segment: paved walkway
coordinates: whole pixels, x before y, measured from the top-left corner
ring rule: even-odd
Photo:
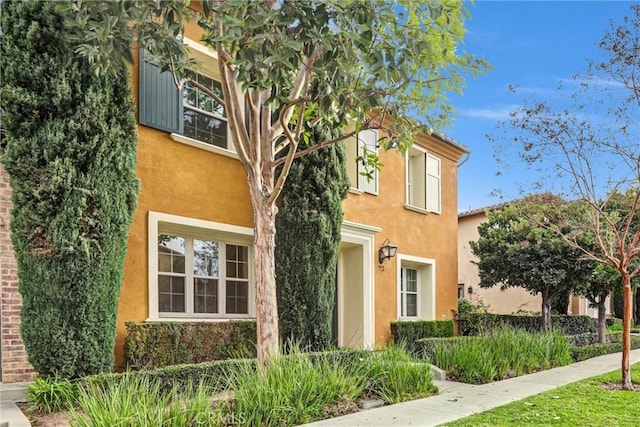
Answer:
[[[309,424],[309,426],[435,426],[481,412],[583,379],[615,370],[620,369],[621,353],[616,353],[590,359],[573,364],[506,380],[482,385],[472,385],[447,381],[434,381],[440,390],[439,394],[431,397],[369,410]],[[24,399],[24,384],[0,384],[0,427],[4,422],[8,422],[9,427],[26,427],[31,425],[13,401]],[[631,364],[640,362],[640,349],[631,351]]]
[[[25,400],[25,395],[26,383],[12,383],[8,384],[0,383],[0,427],[4,427],[4,423],[7,423],[8,427],[29,427],[30,425],[28,420],[14,402]]]
[[[447,381],[434,381],[440,390],[439,394],[426,398],[373,409],[309,424],[306,426],[435,426],[459,419],[522,399],[564,385],[621,368],[621,353],[615,353],[590,359],[573,364],[497,382],[481,385],[472,385]],[[640,349],[631,351],[631,364],[640,362]]]

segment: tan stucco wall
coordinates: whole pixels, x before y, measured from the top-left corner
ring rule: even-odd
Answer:
[[[457,308],[457,249],[455,243],[457,232],[457,162],[462,154],[434,138],[423,136],[416,143],[441,160],[441,214],[416,212],[405,208],[405,161],[403,156],[396,151],[380,152],[380,160],[384,165],[379,175],[379,188],[378,195],[350,193],[343,205],[346,220],[379,227],[383,230],[375,235],[375,249],[381,246],[385,239],[398,246],[398,253],[408,255],[434,259],[436,271],[436,319],[452,318],[451,310]],[[388,342],[390,334],[389,323],[398,319],[397,306],[397,257],[384,262],[384,271],[376,266],[375,281],[375,340],[377,345],[384,345]]]
[[[148,316],[148,243],[147,220],[148,212],[153,211],[241,226],[252,227],[252,214],[245,175],[238,160],[184,145],[172,140],[167,133],[139,125],[139,136],[137,174],[141,182],[141,190],[129,237],[124,280],[118,312],[116,347],[116,362],[122,365],[126,321],[144,321]],[[385,166],[380,174],[379,195],[351,194],[343,204],[346,220],[383,228],[376,238],[374,259],[377,260],[377,249],[386,238],[399,247],[399,253],[436,260],[436,319],[451,318],[453,309],[457,306],[457,248],[454,242],[457,231],[457,164],[462,152],[432,137],[422,137],[416,142],[441,159],[441,214],[424,214],[405,209],[405,190],[404,157],[394,151],[380,154],[381,161]],[[387,344],[389,337],[389,322],[397,319],[397,308],[396,258],[386,262],[384,271],[376,267],[375,278],[375,339],[378,345]],[[137,96],[138,70],[135,64],[131,72],[134,92]],[[185,36],[193,40],[199,40],[196,28],[190,28]],[[214,67],[208,66],[204,69],[211,75],[216,75]]]
[[[464,285],[464,297],[474,304],[481,302],[489,306],[487,311],[500,314],[509,314],[520,311],[541,312],[541,295],[533,295],[524,289],[515,287],[506,289],[502,289],[499,285],[484,289],[479,286],[480,281],[476,264],[477,258],[472,253],[468,242],[475,241],[479,238],[478,225],[486,220],[486,216],[483,212],[475,215],[461,217],[458,221],[458,246],[459,250],[458,267],[458,283]],[[470,295],[467,289],[471,286],[473,291]]]
[[[238,160],[202,150],[173,141],[168,133],[143,126],[138,126],[137,175],[140,180],[140,194],[129,236],[127,257],[125,263],[124,280],[119,302],[115,351],[117,364],[124,363],[123,352],[126,321],[144,321],[148,316],[148,212],[152,211],[241,226],[252,227],[253,221],[245,174]],[[135,95],[137,93],[138,71],[135,65],[132,72]]]

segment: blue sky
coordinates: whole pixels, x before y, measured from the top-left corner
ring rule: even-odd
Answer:
[[[490,1],[476,0],[475,6],[470,8],[472,18],[468,21],[464,49],[488,60],[495,67],[487,75],[469,80],[464,96],[452,96],[450,100],[458,112],[453,125],[442,132],[470,148],[471,156],[459,169],[458,211],[487,206],[521,196],[516,187],[532,178],[524,168],[514,165],[496,177],[499,168],[493,156],[493,145],[486,138],[485,134],[502,135],[502,131],[496,130],[496,124],[524,99],[530,99],[535,93],[537,97],[552,96],[558,83],[584,70],[588,59],[596,59],[600,54],[597,46],[612,19],[619,24],[623,17],[630,14],[633,1]],[[508,85],[519,85],[519,93],[515,95],[509,93]],[[500,190],[503,199],[491,196],[493,190]]]

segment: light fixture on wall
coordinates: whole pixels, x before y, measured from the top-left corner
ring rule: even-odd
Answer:
[[[470,294],[474,293],[473,292],[473,288],[474,287],[470,286],[467,288],[467,292]]]
[[[386,239],[381,246],[378,251],[379,261],[381,267],[385,259],[390,259],[396,255],[398,247],[390,243],[389,239]]]

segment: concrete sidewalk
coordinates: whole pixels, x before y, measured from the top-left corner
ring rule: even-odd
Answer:
[[[368,410],[352,414],[308,424],[308,426],[435,426],[462,418],[500,406],[577,381],[621,368],[621,353],[614,353],[565,366],[483,385],[472,385],[447,381],[434,381],[441,392],[437,395],[426,398]],[[640,349],[631,351],[631,365],[640,361]]]
[[[0,383],[0,427],[3,427],[3,423],[7,423],[8,427],[28,427],[31,425],[26,417],[14,402],[19,401],[24,401],[25,397],[26,383],[12,383],[8,384]]]

